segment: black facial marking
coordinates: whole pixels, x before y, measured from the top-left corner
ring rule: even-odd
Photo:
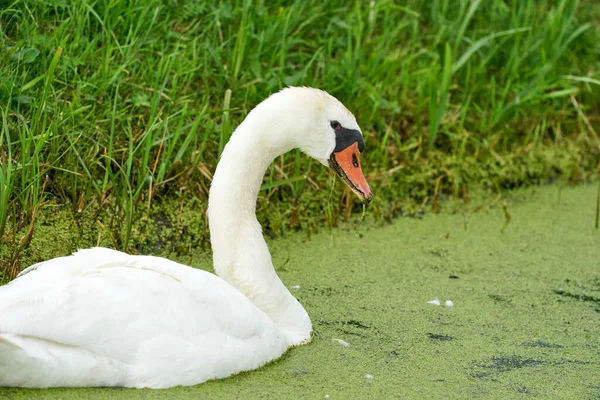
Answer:
[[[361,153],[364,149],[364,140],[360,131],[353,129],[348,129],[343,127],[339,122],[335,121],[331,121],[331,127],[335,130],[336,138],[336,145],[333,152],[339,152],[345,149],[349,146],[356,142],[358,143],[358,148]],[[337,127],[333,127],[335,123]]]

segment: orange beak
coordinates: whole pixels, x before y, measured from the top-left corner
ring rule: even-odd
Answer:
[[[366,204],[370,202],[372,198],[372,193],[361,169],[358,145],[356,142],[340,151],[332,153],[332,154],[329,160],[330,167],[339,175],[358,197]]]

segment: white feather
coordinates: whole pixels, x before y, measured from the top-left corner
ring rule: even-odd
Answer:
[[[20,277],[0,290],[0,344],[0,357],[4,362],[0,363],[0,383],[5,386],[47,387],[52,386],[127,386],[160,388],[176,385],[190,385],[212,379],[225,377],[237,372],[255,368],[281,355],[290,344],[284,332],[272,322],[270,318],[237,290],[213,274],[184,266],[162,258],[147,256],[134,256],[108,249],[94,248],[80,251],[69,257],[63,257],[47,261],[33,272]],[[86,369],[93,374],[83,374]]]
[[[426,303],[430,304],[438,306],[441,304],[439,299],[436,298],[436,299],[431,300]]]

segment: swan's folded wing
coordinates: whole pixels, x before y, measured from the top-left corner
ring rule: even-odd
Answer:
[[[165,350],[164,355],[180,353],[195,347],[198,353],[218,353],[221,346],[244,346],[245,341],[270,343],[275,352],[285,348],[285,339],[279,334],[279,330],[267,316],[238,291],[213,274],[187,267],[162,258],[146,256],[131,256],[113,250],[96,248],[77,252],[72,256],[49,260],[0,289],[0,332],[44,339],[71,346],[77,346],[125,362],[134,362],[145,351],[156,351],[158,346],[176,343],[186,348]]]

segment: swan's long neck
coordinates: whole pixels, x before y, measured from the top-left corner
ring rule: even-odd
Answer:
[[[257,196],[264,175],[271,161],[293,147],[285,137],[269,130],[270,126],[253,111],[233,134],[222,154],[212,182],[209,200],[208,214],[215,269],[217,274],[239,290],[274,321],[288,335],[290,344],[297,344],[309,338],[312,327],[308,315],[302,306],[291,294],[276,274],[261,228],[255,214]]]

